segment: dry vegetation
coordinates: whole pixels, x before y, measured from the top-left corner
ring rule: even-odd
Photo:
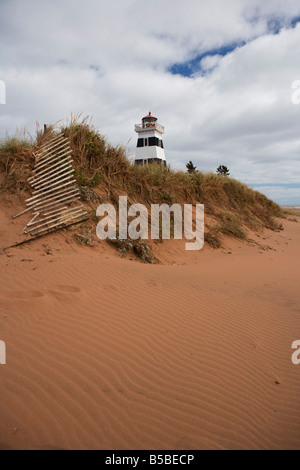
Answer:
[[[201,203],[205,204],[206,224],[205,240],[213,247],[221,246],[222,234],[244,239],[247,237],[247,229],[256,230],[266,228],[275,230],[280,228],[276,218],[284,216],[281,208],[262,194],[249,188],[244,184],[232,178],[211,173],[205,174],[199,171],[192,173],[173,170],[169,167],[164,168],[158,165],[136,166],[129,162],[126,155],[126,148],[119,146],[113,147],[106,140],[91,124],[89,118],[72,118],[68,126],[48,127],[46,133],[38,131],[36,139],[28,141],[20,138],[6,139],[0,144],[0,195],[6,193],[18,193],[25,196],[29,188],[27,179],[34,164],[34,158],[32,154],[51,133],[56,132],[69,138],[73,154],[76,178],[80,187],[82,200],[90,209],[92,223],[96,224],[95,211],[98,203],[110,202],[117,204],[119,195],[127,195],[129,204],[137,202],[147,205],[154,203],[188,203],[192,204]]]

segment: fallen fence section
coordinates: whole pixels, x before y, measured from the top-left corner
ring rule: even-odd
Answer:
[[[32,210],[32,218],[23,229],[23,233],[33,236],[42,235],[87,219],[88,215],[83,206],[78,202],[80,198],[79,191],[74,175],[73,162],[71,155],[72,151],[70,147],[68,139],[61,136],[54,136],[49,140],[34,154],[35,158],[35,165],[33,170],[33,174],[28,180],[33,190],[31,197],[26,200],[27,209],[12,217],[14,218],[28,211]]]

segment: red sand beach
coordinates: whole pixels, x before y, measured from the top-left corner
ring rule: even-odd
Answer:
[[[57,233],[30,244],[0,253],[1,284],[0,289],[0,339],[6,342],[8,364],[0,366],[0,449],[300,449],[300,367],[291,362],[293,340],[300,339],[300,264],[300,223],[283,219],[284,231],[252,234],[248,242],[227,239],[223,249],[214,250],[205,246],[201,252],[185,253],[183,242],[171,240],[157,245],[155,253],[162,263],[155,265],[148,265],[122,258],[104,242],[95,248],[79,247],[73,242],[66,243],[66,234]],[[13,208],[1,209],[1,248],[15,241],[16,229],[21,222],[9,220]]]

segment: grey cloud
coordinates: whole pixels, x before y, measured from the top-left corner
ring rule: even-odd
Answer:
[[[288,29],[292,18],[300,14],[300,6],[298,1],[226,1],[226,9],[222,0],[201,1],[195,0],[152,1],[144,4],[135,0],[87,0],[83,3],[78,0],[55,0],[40,2],[33,0],[0,1],[0,78],[7,83],[7,104],[0,106],[0,134],[4,135],[6,128],[12,134],[16,127],[26,126],[30,132],[34,132],[35,122],[54,122],[79,112],[94,116],[94,124],[115,144],[125,144],[130,140],[128,152],[134,154],[136,136],[132,127],[150,109],[166,127],[165,146],[167,159],[174,168],[185,169],[185,163],[190,159],[203,171],[215,170],[221,162],[230,167],[232,175],[246,182],[261,183],[296,182],[300,177],[299,151],[300,107],[291,103],[291,83],[299,78],[300,26]],[[173,75],[167,70],[172,64],[187,61],[204,51],[240,40],[248,43],[226,56],[215,58],[212,69],[207,58],[208,73],[190,78]],[[269,25],[275,17],[287,28],[276,35],[270,34]],[[289,194],[298,197],[297,191]],[[283,188],[278,197],[283,197]]]

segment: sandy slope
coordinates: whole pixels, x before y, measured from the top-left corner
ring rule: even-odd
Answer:
[[[300,337],[300,291],[299,287],[300,223],[284,221],[285,230],[279,233],[269,232],[255,236],[252,243],[229,241],[223,250],[206,249],[198,254],[185,253],[179,242],[167,242],[156,248],[163,265],[147,265],[120,258],[102,245],[98,248],[79,248],[73,244],[67,245],[62,235],[51,236],[32,245],[10,250],[0,256],[0,338],[7,344],[7,365],[0,367],[0,448],[70,448],[115,449],[300,448],[300,367],[291,363],[291,343]],[[5,217],[2,212],[1,246],[9,240],[8,231],[14,231],[15,225],[3,227]]]

